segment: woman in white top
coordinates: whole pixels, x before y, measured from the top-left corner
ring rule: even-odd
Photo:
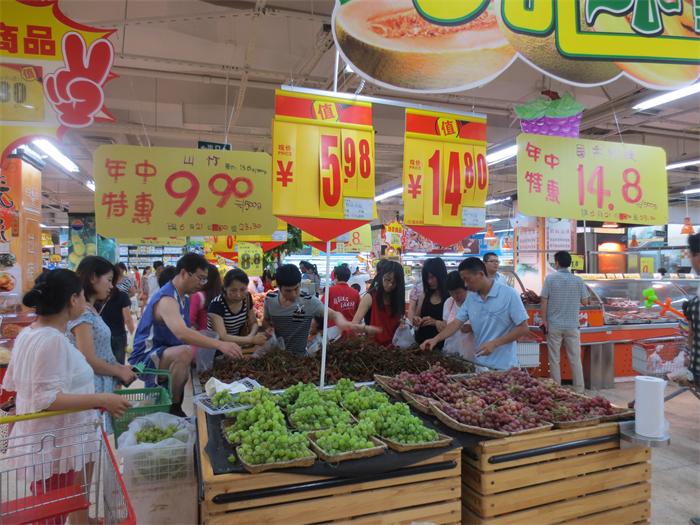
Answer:
[[[448,274],[447,281],[447,288],[450,296],[446,301],[443,307],[443,321],[438,321],[437,328],[440,331],[455,318],[458,311],[466,299],[468,291],[462,279],[457,271],[453,271]],[[475,345],[473,336],[470,325],[467,323],[463,328],[445,340],[443,350],[447,353],[460,355],[460,356],[472,361],[475,357]]]
[[[77,413],[16,422],[10,434],[10,450],[4,463],[11,470],[16,469],[18,480],[30,483],[32,492],[41,493],[46,488],[85,483],[82,469],[91,472],[91,463],[84,464],[80,441],[86,442],[90,436],[85,433],[56,430],[92,423],[98,414],[92,409],[103,408],[118,418],[131,405],[124,397],[109,393],[95,394],[94,373],[84,356],[64,336],[69,322],[79,317],[86,309],[81,282],[75,273],[69,270],[58,269],[45,272],[38,277],[33,288],[23,298],[24,305],[36,309],[37,321],[20,332],[15,342],[2,388],[16,392],[16,411],[18,415],[50,410],[81,410]],[[52,433],[56,442],[49,441],[41,453],[29,443],[37,442],[30,434]],[[30,465],[44,465],[35,470]]]

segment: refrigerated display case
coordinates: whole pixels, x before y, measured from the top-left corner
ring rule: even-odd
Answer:
[[[686,296],[690,296],[696,294],[700,288],[700,278],[693,278],[691,275],[686,277],[676,279],[672,278],[671,281],[684,292]]]

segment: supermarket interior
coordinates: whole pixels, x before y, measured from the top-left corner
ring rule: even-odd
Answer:
[[[1,0],[0,18],[0,524],[351,524],[700,524],[700,1],[426,0]]]

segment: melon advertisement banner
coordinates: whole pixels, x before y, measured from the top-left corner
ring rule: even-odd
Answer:
[[[516,60],[521,60],[552,78],[575,86],[594,86],[606,84],[624,75],[636,82],[652,89],[673,89],[694,83],[700,77],[700,2],[694,0],[338,0],[333,13],[333,34],[343,59],[362,77],[380,86],[414,92],[456,92],[484,85],[499,76]]]

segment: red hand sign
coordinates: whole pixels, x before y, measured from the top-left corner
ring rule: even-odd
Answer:
[[[72,31],[64,36],[62,44],[65,66],[54,73],[46,76],[45,92],[56,113],[61,124],[68,127],[85,127],[91,125],[97,115],[101,113],[104,107],[104,94],[103,87],[108,79],[114,58],[113,45],[105,38],[97,40],[88,48],[82,36]]]

